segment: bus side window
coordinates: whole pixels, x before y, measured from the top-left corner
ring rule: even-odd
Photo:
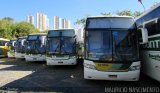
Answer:
[[[142,42],[142,36],[141,29],[138,29],[138,34],[139,42]]]
[[[21,45],[24,46],[25,46],[26,39],[25,41],[25,39],[21,41]]]
[[[5,46],[8,46],[9,43],[7,42],[6,41]]]
[[[25,39],[24,44],[25,47],[27,45],[27,41]]]
[[[149,36],[150,35],[154,35],[158,33],[157,30],[157,23],[154,21],[152,21],[150,22],[146,24],[145,23],[145,27],[148,31]]]
[[[160,17],[157,21],[157,27],[156,28],[158,33],[160,33]]]
[[[46,36],[42,36],[40,37],[41,45],[45,45],[46,43]]]

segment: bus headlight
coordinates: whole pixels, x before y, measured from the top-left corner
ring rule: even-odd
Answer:
[[[27,49],[30,49],[30,46],[28,46]]]
[[[76,56],[70,56],[70,58],[76,58]]]
[[[52,56],[52,58],[56,58],[56,56]]]
[[[140,70],[140,65],[135,65],[137,66],[132,66],[129,68],[129,72],[130,71]]]
[[[95,69],[97,68],[93,65],[84,63],[84,67],[91,69]]]

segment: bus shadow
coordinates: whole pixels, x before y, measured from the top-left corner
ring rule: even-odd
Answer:
[[[159,86],[153,83],[157,83],[153,80],[152,81],[149,77],[149,80],[140,79],[140,81],[135,82],[117,81],[96,80],[84,80],[82,76],[79,76],[79,79],[72,79],[70,78],[68,73],[66,72],[61,73],[61,76],[55,75],[58,73],[52,73],[52,71],[48,71],[48,73],[46,73],[47,71],[45,73],[43,72],[38,72],[32,73],[32,74],[20,79],[16,80],[1,87],[1,88],[5,90],[10,89],[16,89],[19,91],[24,91],[45,92],[54,92],[71,93],[104,93],[105,88],[127,88],[131,87],[135,88],[140,87],[157,87]],[[148,80],[151,83],[147,83]],[[79,73],[78,71],[77,73]]]
[[[5,90],[12,89],[16,89],[19,91],[25,91],[46,92],[55,92],[74,93],[91,93],[91,92],[95,93],[95,92],[99,93],[103,93],[105,89],[105,88],[114,87],[155,87],[159,86],[159,82],[156,81],[141,73],[140,80],[135,82],[121,81],[117,81],[97,80],[85,80],[83,76],[83,62],[81,61],[75,66],[47,66],[45,62],[21,62],[21,64],[18,64],[12,67],[5,68],[0,70],[0,72],[3,71],[25,71],[33,71],[32,73],[3,85],[1,88]],[[14,62],[6,63],[10,65],[15,63]],[[8,78],[7,75],[6,78]]]
[[[83,64],[82,62],[74,66],[49,66],[41,67],[43,68],[36,71],[31,74],[19,79],[13,81],[2,86],[1,88],[5,90],[10,89],[18,89],[18,91],[38,91],[56,92],[73,93],[83,93],[85,90],[85,93],[87,88],[82,86],[78,83],[83,80],[83,70],[82,68]],[[90,88],[90,92],[87,93],[90,93],[91,91],[91,89]]]
[[[23,59],[2,59],[0,62],[1,68],[0,66],[0,71],[34,71],[39,68],[43,66],[45,66],[46,62],[27,62]]]

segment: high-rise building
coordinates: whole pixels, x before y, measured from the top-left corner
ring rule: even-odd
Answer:
[[[70,23],[70,21],[66,19],[62,19],[62,28],[71,28]]]
[[[53,23],[54,27],[54,30],[58,29],[62,29],[71,28],[71,24],[69,20],[60,18],[61,17],[55,16],[54,17]]]
[[[34,25],[34,16],[30,15],[28,16],[27,16],[26,20],[29,24],[30,23]]]
[[[54,16],[53,22],[54,28],[54,30],[60,29],[60,18],[58,16]]]
[[[77,41],[81,43],[84,41],[84,37],[82,36],[84,36],[84,32],[82,28],[77,28],[76,30],[75,28],[75,33],[77,37]]]
[[[39,31],[44,31],[49,29],[49,20],[46,14],[41,13],[37,13],[37,24],[36,25],[37,29],[41,30]]]
[[[48,26],[46,26],[49,31],[49,18],[47,18],[47,24],[46,25]]]
[[[59,18],[59,29],[63,29],[62,24],[62,18]]]

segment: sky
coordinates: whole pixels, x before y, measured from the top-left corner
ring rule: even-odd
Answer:
[[[74,24],[78,18],[79,19],[86,17],[88,15],[97,16],[95,15],[100,15],[100,13],[105,12],[109,12],[114,13],[119,10],[119,11],[124,10],[131,10],[132,12],[137,11],[144,11],[143,7],[142,6],[138,1],[139,0],[1,0],[0,5],[0,18],[7,17],[11,17],[15,20],[18,21],[25,21],[27,15],[32,15],[36,17],[36,13],[39,12],[41,12],[46,13],[50,21],[50,28],[53,28],[53,16],[58,16],[62,18],[65,18],[70,20],[72,24],[72,27],[77,27]],[[160,0],[142,0],[144,5],[146,9],[148,9],[156,2],[160,2]]]

